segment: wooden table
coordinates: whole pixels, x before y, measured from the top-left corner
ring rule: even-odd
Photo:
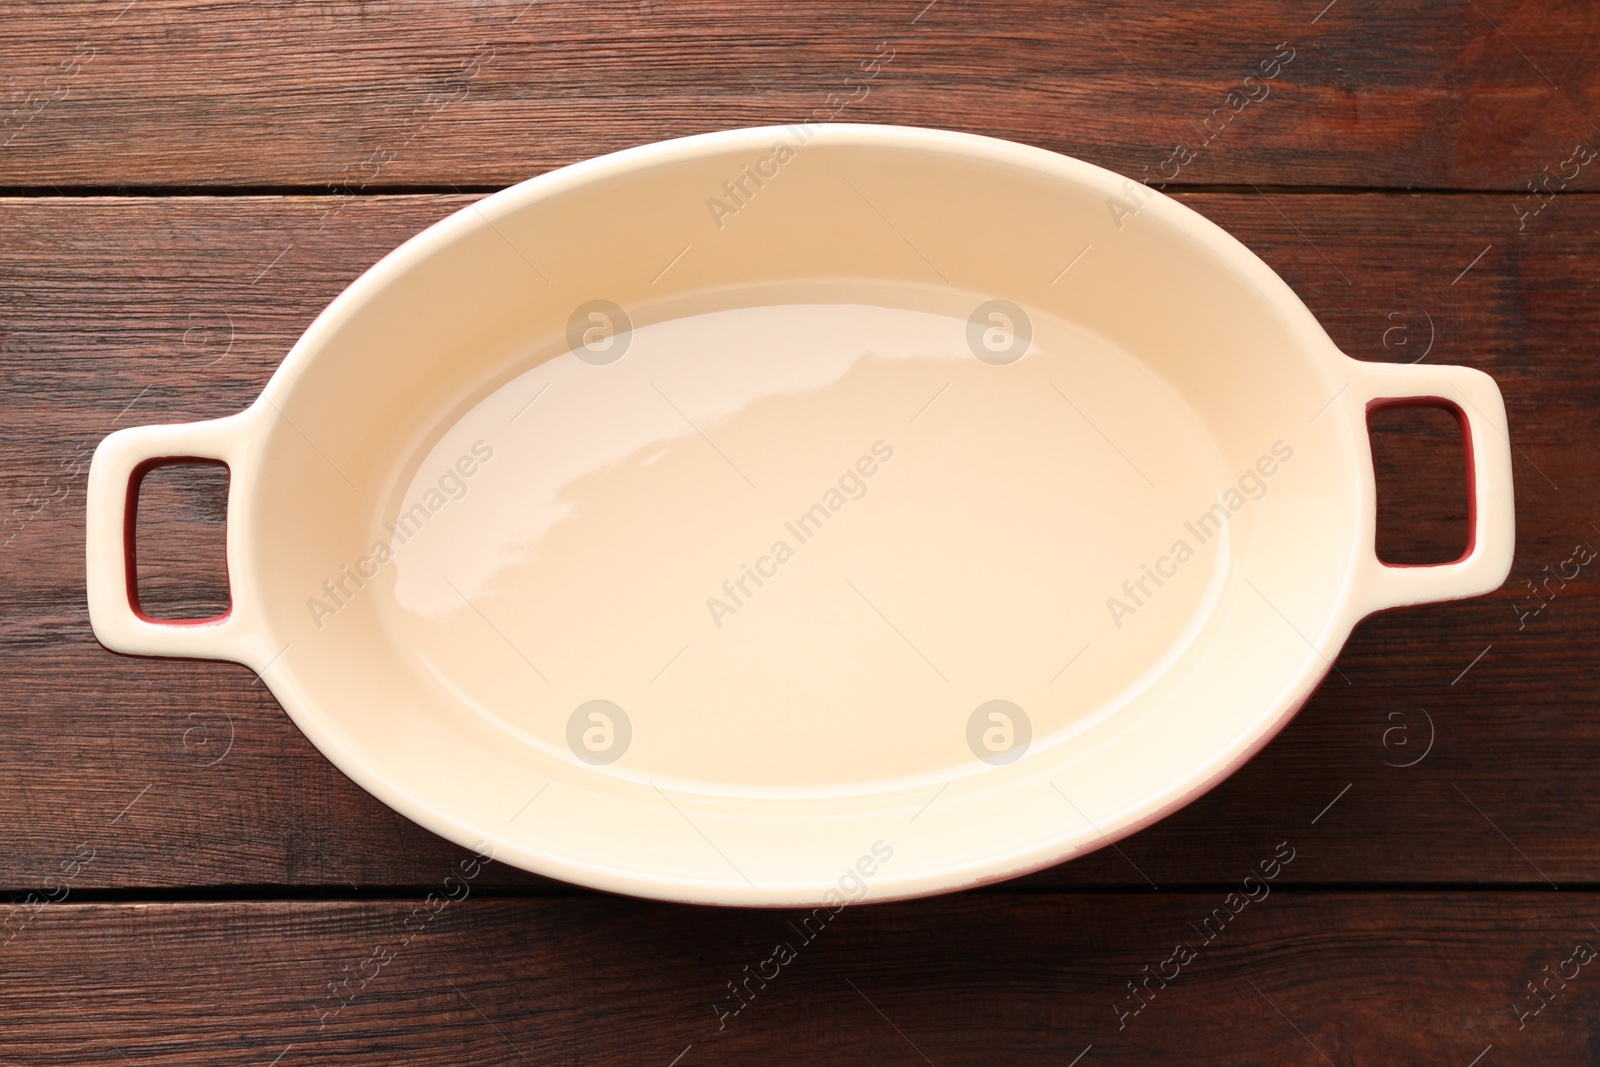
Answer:
[[[1158,6],[1087,0],[894,0],[878,5],[645,2],[206,4],[193,0],[0,2],[0,360],[0,541],[0,882],[0,1063],[59,1063],[806,1063],[1556,1064],[1593,1062],[1600,1044],[1600,878],[1600,671],[1595,670],[1596,564],[1554,580],[1577,546],[1600,545],[1596,491],[1600,236],[1593,150],[1600,145],[1600,11],[1585,2],[1276,0]],[[1238,236],[1284,276],[1345,350],[1360,359],[1472,364],[1503,387],[1515,444],[1519,545],[1511,580],[1492,597],[1377,616],[1356,630],[1333,678],[1263,753],[1203,799],[1111,850],[982,892],[850,910],[723,1028],[712,1005],[786,933],[785,913],[677,907],[603,896],[493,865],[416,934],[403,921],[465,856],[357,789],[311,747],[249,670],[233,665],[117,657],[97,645],[84,618],[83,491],[89,451],[117,426],[220,416],[248,405],[313,315],[382,253],[483,193],[596,154],[662,138],[800,118],[852,95],[839,119],[952,128],[1019,140],[1150,179]],[[1466,525],[1461,453],[1453,424],[1405,411],[1376,426],[1383,555],[1394,561],[1437,561],[1460,547]],[[223,604],[220,481],[188,468],[151,480],[141,512],[142,586],[151,601],[197,615]],[[1295,855],[1270,890],[1207,940],[1198,927],[1280,846]],[[862,96],[843,80],[886,43],[894,54]],[[1183,943],[1195,954],[1172,981],[1140,984]]]

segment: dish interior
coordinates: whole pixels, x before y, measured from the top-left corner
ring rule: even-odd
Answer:
[[[567,720],[582,704],[609,700],[629,716],[631,740],[609,773],[747,789],[846,785],[953,773],[973,763],[967,721],[980,704],[1000,698],[1024,710],[1036,745],[1049,745],[1135,693],[1154,667],[1182,653],[1228,565],[1228,528],[1212,519],[1185,530],[1220,494],[1221,458],[1202,421],[1157,375],[1107,342],[1052,320],[1036,320],[1025,356],[1001,367],[976,358],[966,342],[971,301],[935,292],[913,294],[938,310],[857,303],[774,303],[770,293],[726,294],[730,307],[635,325],[622,359],[597,366],[568,351],[541,361],[487,393],[454,419],[391,495],[385,521],[398,521],[392,570],[371,597],[393,656],[437,702],[480,717],[551,758],[571,758]],[[1159,439],[1142,433],[1144,419],[1165,427]]]

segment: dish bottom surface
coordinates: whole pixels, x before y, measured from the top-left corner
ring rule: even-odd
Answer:
[[[1065,324],[991,308],[974,318],[973,302],[945,296],[910,308],[839,302],[738,304],[666,316],[607,337],[604,317],[590,341],[490,387],[419,453],[381,521],[393,524],[393,557],[376,608],[395,651],[442,714],[480,716],[516,745],[676,789],[743,794],[901,787],[1059,742],[1130,703],[1192,642],[1219,596],[1229,562],[1229,527],[1202,522],[1227,477],[1207,426],[1164,381],[1133,356]]]

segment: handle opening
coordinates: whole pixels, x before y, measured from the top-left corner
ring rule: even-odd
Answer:
[[[1470,556],[1476,544],[1477,511],[1472,435],[1467,416],[1458,403],[1441,397],[1418,396],[1372,400],[1367,406],[1366,415],[1378,499],[1375,547],[1380,564],[1396,568],[1436,566],[1462,562]],[[1467,503],[1464,519],[1459,508],[1463,495]],[[1449,418],[1425,418],[1435,412]],[[1464,456],[1464,465],[1449,463]],[[1384,416],[1387,411],[1406,417]]]
[[[125,585],[129,610],[141,621],[159,625],[202,625],[222,622],[231,616],[233,598],[228,578],[225,524],[222,529],[220,583],[209,581],[207,564],[213,562],[213,553],[206,551],[207,546],[188,543],[186,538],[180,547],[192,550],[188,558],[174,561],[182,565],[184,573],[200,584],[201,597],[219,592],[225,604],[221,612],[208,615],[176,614],[166,602],[177,597],[141,597],[138,558],[140,504],[147,477],[157,471],[195,468],[222,469],[222,492],[225,509],[228,488],[232,473],[225,461],[213,458],[189,456],[152,457],[140,463],[130,472],[124,508],[124,545]],[[177,497],[178,493],[163,492],[157,495]],[[151,533],[147,522],[146,533]]]

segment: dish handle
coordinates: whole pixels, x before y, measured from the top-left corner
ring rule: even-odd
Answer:
[[[1466,457],[1469,535],[1465,553],[1454,562],[1426,565],[1389,564],[1377,558],[1375,545],[1369,541],[1368,598],[1371,612],[1402,606],[1460,599],[1493,592],[1507,579],[1514,557],[1515,525],[1511,451],[1505,407],[1499,388],[1491,376],[1470,367],[1390,364],[1362,364],[1366,416],[1384,407],[1439,407],[1456,417]]]
[[[222,419],[182,424],[142,426],[116,431],[101,441],[94,454],[88,478],[86,513],[87,600],[92,628],[99,642],[112,651],[141,655],[219,659],[248,662],[236,596],[234,530],[230,515],[228,546],[230,608],[220,616],[198,619],[154,619],[140,609],[137,585],[136,548],[137,508],[141,482],[151,469],[173,463],[208,463],[228,466],[231,486],[238,481],[236,467],[246,439],[246,412]]]

